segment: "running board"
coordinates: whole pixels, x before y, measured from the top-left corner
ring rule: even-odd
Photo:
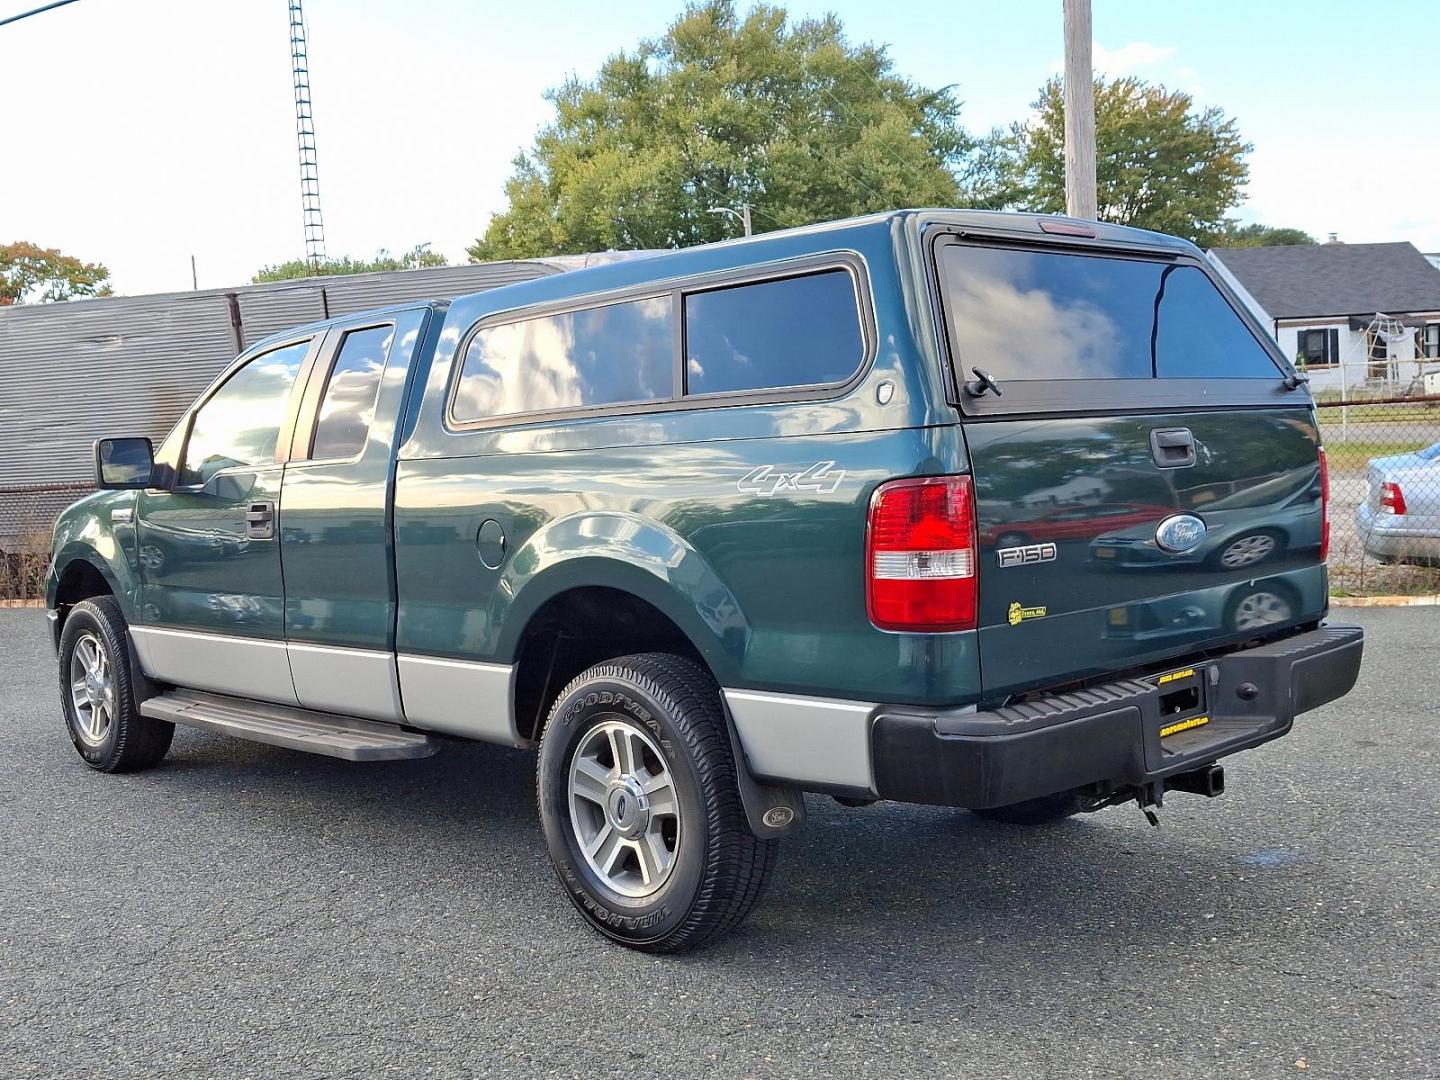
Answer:
[[[146,716],[183,725],[207,729],[246,740],[355,761],[373,761],[428,757],[439,750],[438,741],[418,732],[406,730],[399,726],[221,695],[176,690],[140,702],[140,712]]]

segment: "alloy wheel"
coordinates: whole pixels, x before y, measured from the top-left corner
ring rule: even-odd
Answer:
[[[115,719],[115,684],[113,668],[105,645],[96,634],[86,631],[77,639],[71,654],[70,671],[71,701],[79,735],[88,745],[97,746],[104,742]]]
[[[603,720],[585,733],[573,753],[569,771],[569,805],[572,830],[584,860],[607,887],[624,896],[635,898],[651,896],[663,886],[675,866],[681,834],[681,816],[673,772],[657,743],[639,728],[619,718]]]

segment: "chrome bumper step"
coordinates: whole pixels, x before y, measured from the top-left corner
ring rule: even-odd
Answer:
[[[389,724],[226,696],[188,691],[172,691],[140,702],[141,714],[181,725],[203,728],[251,741],[356,761],[376,761],[427,757],[437,752],[440,742],[426,735]]]

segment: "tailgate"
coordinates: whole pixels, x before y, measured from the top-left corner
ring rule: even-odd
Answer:
[[[980,545],[979,620],[982,675],[987,693],[1019,689],[1137,665],[1318,618],[1326,605],[1321,561],[1322,509],[1316,429],[1306,409],[1273,409],[1219,413],[1004,421],[967,425],[966,431],[975,477]],[[1152,454],[1152,434],[1187,430],[1195,443],[1194,466],[1162,469]],[[1182,517],[1183,525],[1169,525],[1170,551],[1156,538],[1162,524]],[[1191,516],[1204,524],[1203,538],[1192,536]]]
[[[1137,667],[1316,620],[1327,605],[1322,546],[1324,515],[1318,432],[1309,395],[1293,380],[1276,347],[1192,249],[1174,242],[1132,251],[1083,243],[939,234],[932,249],[953,371],[964,373],[955,387],[975,484],[979,554],[979,640],[983,686],[989,697]]]

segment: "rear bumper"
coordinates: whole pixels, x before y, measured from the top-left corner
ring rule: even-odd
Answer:
[[[1117,788],[1157,782],[1287,734],[1295,716],[1347,694],[1359,676],[1364,632],[1358,627],[1329,626],[1191,665],[1205,684],[1208,722],[1162,739],[1159,732],[1173,720],[1160,711],[1165,688],[1153,677],[1125,680],[987,712],[925,711],[899,707],[880,709],[870,729],[874,785],[879,797],[901,801],[986,809],[1092,785]]]
[[[1396,515],[1378,512],[1366,503],[1357,510],[1356,521],[1366,553],[1384,557],[1403,558],[1440,558],[1440,527],[1436,527],[1434,517],[1423,518],[1418,515]]]

